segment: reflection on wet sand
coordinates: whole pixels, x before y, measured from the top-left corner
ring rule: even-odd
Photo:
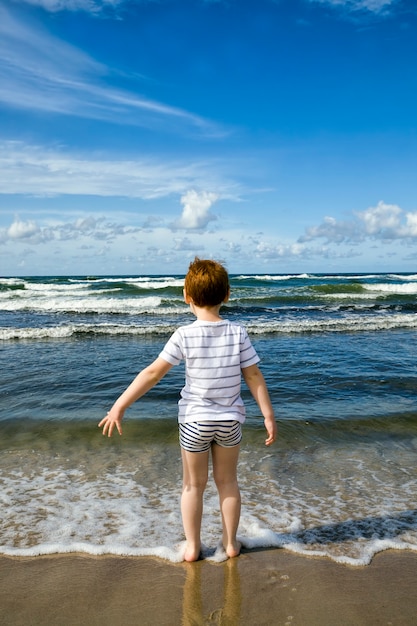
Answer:
[[[237,563],[237,559],[229,559],[218,566],[223,569],[223,581],[218,580],[218,598],[221,599],[220,605],[213,610],[203,606],[202,582],[203,562],[198,562],[186,565],[186,578],[183,591],[183,607],[182,626],[196,626],[208,623],[213,623],[232,626],[240,623],[241,605],[242,601],[240,579]]]

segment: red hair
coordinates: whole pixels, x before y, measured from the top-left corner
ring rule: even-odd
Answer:
[[[195,305],[201,307],[216,306],[227,300],[229,293],[230,287],[228,274],[225,268],[218,262],[211,260],[203,260],[196,257],[190,264],[188,272],[185,278],[185,282],[184,286],[186,293],[192,300]]]

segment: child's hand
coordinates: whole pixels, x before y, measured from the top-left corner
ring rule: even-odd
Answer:
[[[122,433],[121,423],[124,415],[124,410],[113,407],[107,414],[105,418],[102,419],[98,425],[98,427],[103,429],[103,435],[106,436],[111,437],[115,426],[120,436]]]
[[[264,421],[265,427],[267,431],[268,436],[266,440],[265,441],[265,445],[269,446],[270,445],[276,440],[277,434],[277,425],[275,421],[275,419],[265,419]]]

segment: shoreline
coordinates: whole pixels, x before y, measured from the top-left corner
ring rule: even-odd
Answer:
[[[417,554],[411,551],[390,550],[377,554],[369,565],[356,567],[338,564],[329,559],[295,555],[284,549],[247,550],[237,558],[216,564],[205,561],[175,564],[153,557],[93,556],[75,553],[32,557],[0,556],[0,605],[2,609],[0,623],[9,626],[43,626],[48,623],[58,626],[177,626],[189,626],[209,623],[233,626],[344,626],[414,626],[417,607],[415,584],[417,577]]]

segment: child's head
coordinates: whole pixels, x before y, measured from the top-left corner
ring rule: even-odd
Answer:
[[[199,307],[208,307],[220,305],[228,299],[230,287],[228,274],[225,268],[218,262],[211,260],[202,260],[197,257],[190,264],[188,272],[185,278],[184,288],[187,296],[191,298],[194,304]]]

